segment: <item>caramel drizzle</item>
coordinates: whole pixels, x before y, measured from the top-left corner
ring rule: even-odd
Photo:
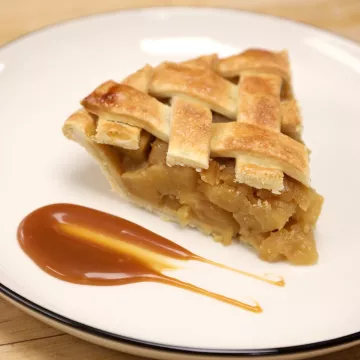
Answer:
[[[123,219],[98,211],[84,207],[68,204],[54,204],[36,210],[27,216],[18,227],[18,240],[23,249],[39,267],[51,275],[66,281],[79,284],[96,285],[120,285],[138,282],[151,281],[171,285],[227,303],[255,313],[263,312],[260,305],[256,302],[249,304],[206,290],[194,285],[163,274],[162,271],[178,269],[181,262],[196,261],[227,270],[276,286],[284,286],[286,281],[281,277],[275,280],[268,274],[261,276],[241,270],[201,257],[178,245],[138,225]]]
[[[197,260],[201,262],[205,263],[224,269],[249,277],[253,278],[254,279],[268,283],[272,285],[283,287],[285,286],[285,281],[283,277],[276,275],[275,276],[279,279],[277,280],[273,280],[270,278],[271,274],[266,274],[263,276],[258,275],[251,273],[238,269],[231,267],[225,265],[205,258],[199,257],[195,255],[194,260]]]
[[[117,238],[74,224],[59,223],[55,226],[57,230],[76,239],[81,239],[94,245],[97,245],[120,254],[125,254],[136,259],[136,260],[152,270],[154,270],[157,276],[150,278],[154,281],[174,286],[200,294],[256,313],[262,312],[262,309],[256,301],[254,306],[201,288],[191,284],[162,274],[161,271],[165,270],[176,269],[177,267],[170,263],[167,257],[126,242],[122,238]],[[207,262],[206,259],[199,258],[199,261]]]

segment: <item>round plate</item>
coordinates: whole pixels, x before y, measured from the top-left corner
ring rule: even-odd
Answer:
[[[115,13],[85,18],[51,27],[22,38],[0,49],[0,154],[1,172],[0,282],[7,295],[45,315],[108,338],[154,348],[194,354],[239,354],[256,355],[290,353],[329,346],[360,339],[360,288],[356,285],[360,274],[358,227],[358,208],[360,193],[358,189],[360,147],[358,139],[360,104],[358,97],[360,85],[360,48],[351,42],[310,27],[275,18],[230,10],[182,8],[158,8]],[[287,48],[290,53],[296,95],[301,105],[304,119],[306,145],[311,149],[312,184],[326,199],[316,234],[320,258],[316,266],[298,267],[283,263],[270,264],[263,262],[250,250],[240,244],[224,247],[194,230],[180,228],[121,200],[111,192],[98,167],[83,149],[63,137],[61,127],[67,116],[79,106],[79,100],[100,83],[109,79],[119,80],[147,63],[154,65],[165,60],[179,61],[214,51],[225,57],[250,47],[261,47],[276,50]],[[16,240],[16,230],[21,219],[35,208],[56,202],[70,202],[102,210],[131,220],[176,242],[202,256],[255,273],[275,273],[285,277],[286,288],[275,287],[210,267],[177,272],[173,275],[219,293],[239,299],[253,298],[260,302],[264,310],[263,314],[255,314],[179,289],[158,284],[148,283],[109,287],[82,286],[63,282],[44,273],[22,252]]]

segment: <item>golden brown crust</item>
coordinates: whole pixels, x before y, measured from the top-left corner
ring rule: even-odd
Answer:
[[[280,93],[282,81],[280,77],[270,74],[258,74],[249,72],[245,72],[240,78],[239,87],[239,96],[237,121],[247,123],[278,132],[280,131]]]
[[[266,73],[278,74],[286,80],[288,80],[290,76],[289,71],[289,63],[287,53],[286,51],[277,52],[273,52],[261,49],[250,49],[241,53],[219,60],[217,71],[224,77],[229,78],[240,75],[243,71],[250,70]]]
[[[153,74],[153,69],[150,65],[146,65],[146,66],[125,78],[121,83],[132,87],[142,92],[147,93],[149,88],[150,82],[152,78]]]
[[[259,189],[266,189],[271,191],[276,194],[280,193],[284,187],[283,183],[284,177],[283,171],[262,165],[256,165],[257,158],[253,158],[250,156],[245,156],[243,157],[238,157],[236,160],[235,171],[236,177],[236,181],[240,183],[244,183],[252,187]]]
[[[122,124],[107,120],[103,118],[99,118],[97,123],[96,134],[94,140],[98,143],[106,144],[121,147],[127,149],[138,149],[141,129],[136,127],[125,124]]]
[[[106,94],[111,88],[117,84],[118,83],[112,80],[107,80],[109,81],[106,81],[97,87],[92,93],[92,95],[99,97]]]
[[[237,122],[239,122],[251,124],[276,133],[280,133],[280,95],[282,83],[282,79],[277,75],[260,73],[249,71],[244,71],[241,75],[239,83],[239,96]],[[239,154],[236,158],[236,168],[235,166],[236,179],[238,182],[245,183],[253,187],[261,189],[269,189],[276,193],[280,192],[283,188],[283,173],[280,169],[264,166],[260,162],[258,157],[254,159],[247,154]]]
[[[283,78],[284,82],[283,97],[287,98],[292,97],[291,82],[289,61],[287,51],[273,52],[261,49],[250,49],[241,53],[219,60],[217,70],[224,78],[232,78],[240,75],[245,71],[249,71],[249,70],[260,73],[265,73],[277,75]]]
[[[138,149],[141,130],[141,128],[136,127],[126,124],[116,123],[104,118],[100,118],[97,126],[95,138],[94,138],[96,142],[120,147],[127,149]],[[147,64],[146,66],[125,78],[122,83],[145,93],[147,93],[148,89],[153,73],[153,68]],[[93,95],[96,97],[100,97],[106,94],[111,88],[117,84],[115,81],[110,80],[103,84],[94,91]]]
[[[82,101],[82,105],[89,111],[109,121],[124,123],[142,128],[153,134],[164,141],[168,141],[169,131],[169,108],[154,98],[130,86],[122,84],[116,84],[108,89],[107,93],[100,96],[95,91],[88,96]]]
[[[166,163],[170,166],[180,164],[197,168],[208,168],[210,151],[210,144],[212,116],[210,109],[199,104],[179,97],[174,97],[172,103],[171,129]]]
[[[282,101],[281,104],[281,113],[282,117],[281,124],[281,131],[285,134],[293,138],[298,141],[301,141],[302,125],[301,117],[297,102],[294,98],[290,100]]]
[[[154,75],[150,87],[150,92],[153,96],[166,98],[179,95],[188,97],[198,101],[212,110],[224,115],[232,119],[236,119],[236,86],[230,82],[224,79],[209,68],[193,67],[170,63],[164,63],[155,69]]]
[[[207,67],[213,69],[211,70],[216,70],[219,59],[217,54],[209,54],[211,55],[207,55],[201,56],[197,58],[186,61],[181,63],[181,65],[187,65],[193,67],[200,67],[205,68]]]
[[[120,84],[113,81],[109,81],[101,85],[82,101],[82,105],[90,112],[99,117],[94,141],[129,149],[139,148],[140,132],[142,128],[170,145],[166,163],[171,166],[177,164],[206,169],[209,163],[209,147],[212,154],[236,158],[236,180],[257,188],[268,189],[276,193],[283,189],[283,172],[309,186],[309,176],[308,153],[304,146],[287,137],[290,136],[297,140],[301,138],[301,120],[290,87],[290,72],[287,52],[272,52],[255,49],[224,59],[219,60],[216,54],[207,55],[178,64],[172,63],[164,63],[154,69],[148,65],[131,75]],[[215,111],[212,121],[220,114],[225,121],[235,120],[252,126],[238,126],[233,123],[228,124],[224,123],[216,124],[212,129],[222,129],[220,125],[224,125],[225,134],[212,133],[212,140],[210,133],[210,118],[211,110]],[[218,75],[229,77],[240,75],[238,86]],[[154,96],[161,98],[173,98],[170,106],[158,100]],[[228,132],[235,131],[239,138],[235,142],[234,135]]]
[[[80,109],[72,114],[70,116],[65,122],[62,130],[64,134],[67,138],[72,140],[75,135],[74,134],[78,131],[84,134],[86,137],[91,138],[95,135],[96,131],[96,122],[95,118],[84,109]]]
[[[307,186],[309,186],[309,177],[308,150],[304,145],[281,133],[276,133],[250,124],[235,122],[212,124],[211,152],[213,156],[228,157],[236,157],[240,154],[245,157],[248,156],[252,163],[256,164],[256,160],[261,167],[262,166],[280,170],[289,176],[297,180]]]

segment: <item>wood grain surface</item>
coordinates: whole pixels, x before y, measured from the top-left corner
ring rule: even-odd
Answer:
[[[360,41],[360,0],[205,0],[103,0],[98,1],[80,0],[0,0],[0,46],[26,33],[50,24],[86,15],[127,8],[168,5],[194,5],[236,8],[275,15],[311,24],[340,34],[356,41]],[[25,314],[0,297],[0,360],[46,360],[50,359],[63,360],[77,359],[96,360],[139,360],[140,358],[122,354],[90,344],[54,329]],[[324,360],[360,360],[360,346],[347,350],[318,358]]]

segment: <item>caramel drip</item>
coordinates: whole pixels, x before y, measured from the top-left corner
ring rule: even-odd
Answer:
[[[242,275],[256,279],[276,286],[283,287],[285,286],[285,280],[280,276],[275,276],[279,279],[275,280],[271,280],[271,274],[265,274],[265,276],[261,276],[254,274],[238,269],[231,267],[225,265],[205,258],[199,257],[195,255],[194,260],[197,260],[201,262],[205,263],[224,269],[241,274]]]
[[[54,204],[37,209],[26,217],[21,223],[18,230],[18,241],[25,252],[38,266],[51,275],[68,282],[91,285],[120,285],[148,281],[157,282],[174,286],[199,294],[254,312],[262,312],[261,308],[257,303],[249,304],[212,292],[163,274],[163,271],[177,269],[179,261],[195,260],[235,272],[258,280],[265,281],[273,285],[284,286],[284,280],[276,281],[240,270],[203,258],[172,242],[140,226],[121,218],[95,210],[80,206],[68,204]]]
[[[98,232],[72,224],[58,224],[58,228],[63,234],[68,235],[76,239],[80,239],[113,252],[122,255],[126,254],[133,259],[133,262],[137,262],[145,267],[149,270],[149,275],[152,274],[151,280],[158,282],[176,286],[200,294],[255,312],[261,312],[261,309],[258,304],[254,306],[214,293],[174,278],[163,275],[160,271],[177,268],[175,266],[170,264],[167,257],[129,243],[119,238],[114,238]]]

